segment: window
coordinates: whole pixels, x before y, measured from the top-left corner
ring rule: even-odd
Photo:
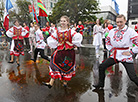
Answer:
[[[138,23],[136,22],[132,22],[132,25],[136,25]]]
[[[51,1],[50,6],[51,4],[51,8],[53,8],[53,3]]]

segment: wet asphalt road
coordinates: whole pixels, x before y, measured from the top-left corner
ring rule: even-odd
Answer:
[[[76,54],[76,76],[72,78],[72,79],[68,84],[69,88],[64,88],[59,80],[56,80],[53,87],[49,89],[41,84],[43,82],[49,82],[50,79],[48,65],[50,64],[45,60],[38,58],[38,59],[37,63],[34,63],[30,60],[32,56],[33,55],[26,52],[25,51],[25,56],[21,56],[20,58],[20,62],[21,66],[18,67],[16,63],[10,64],[8,63],[9,59],[9,50],[7,49],[1,49],[0,52],[0,102],[138,102],[138,89],[136,85],[132,82],[130,81],[122,64],[120,64],[113,66],[107,71],[106,70],[107,76],[105,81],[105,85],[104,89],[99,90],[93,89],[95,88],[91,86],[95,83],[97,83],[97,70],[99,63],[101,63],[104,58],[106,54],[104,54],[101,50],[99,59],[96,59],[94,53],[86,52],[85,51],[83,55],[78,52]],[[136,73],[138,70],[138,60],[135,60],[135,67]],[[85,54],[86,53],[91,53],[87,55],[85,55]]]

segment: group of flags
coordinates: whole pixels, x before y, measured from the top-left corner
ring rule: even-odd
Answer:
[[[12,8],[13,8],[13,6],[10,0],[6,0],[6,4],[4,14],[4,19],[3,26],[5,27],[6,31],[9,29],[9,15],[8,11]],[[37,0],[37,5],[39,8],[39,16],[41,16],[46,17],[48,22],[49,22],[48,15],[46,10],[46,6],[43,4],[41,0]],[[34,5],[34,3],[31,5],[29,5],[29,12],[32,13],[35,18],[35,19],[38,24],[38,19]]]
[[[9,29],[9,15],[8,11],[12,8],[13,8],[13,6],[10,0],[6,0],[6,3],[4,13],[4,19],[3,26],[5,27],[6,31]]]
[[[6,4],[4,14],[4,19],[3,26],[5,27],[6,31],[9,29],[9,15],[8,11],[12,8],[13,8],[13,6],[10,0],[6,0]],[[41,0],[37,0],[37,5],[39,8],[39,16],[47,17],[46,18],[49,23],[48,15],[46,10],[46,6],[43,4]],[[38,19],[34,5],[34,3],[31,5],[29,5],[29,12],[32,13],[35,18],[35,19],[38,24]],[[117,13],[118,15],[119,13],[119,6],[116,1],[117,0],[112,0],[115,4],[115,10]]]

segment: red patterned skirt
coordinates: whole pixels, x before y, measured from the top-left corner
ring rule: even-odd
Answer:
[[[58,79],[63,80],[70,81],[73,76],[75,76],[75,52],[72,48],[72,50],[64,50],[60,51],[56,50],[51,57],[50,66],[49,65],[50,70],[49,74],[51,77],[51,78],[55,79],[60,78]]]
[[[10,55],[18,56],[21,55],[19,54],[24,55],[24,51],[23,40],[14,40],[14,51],[12,51],[11,50]]]

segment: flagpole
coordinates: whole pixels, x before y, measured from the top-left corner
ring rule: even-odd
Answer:
[[[33,13],[32,11],[33,15],[32,13],[33,17],[33,23],[34,21],[34,14],[33,5],[32,6]],[[34,0],[32,0],[32,1],[31,5],[32,4],[34,4]]]

